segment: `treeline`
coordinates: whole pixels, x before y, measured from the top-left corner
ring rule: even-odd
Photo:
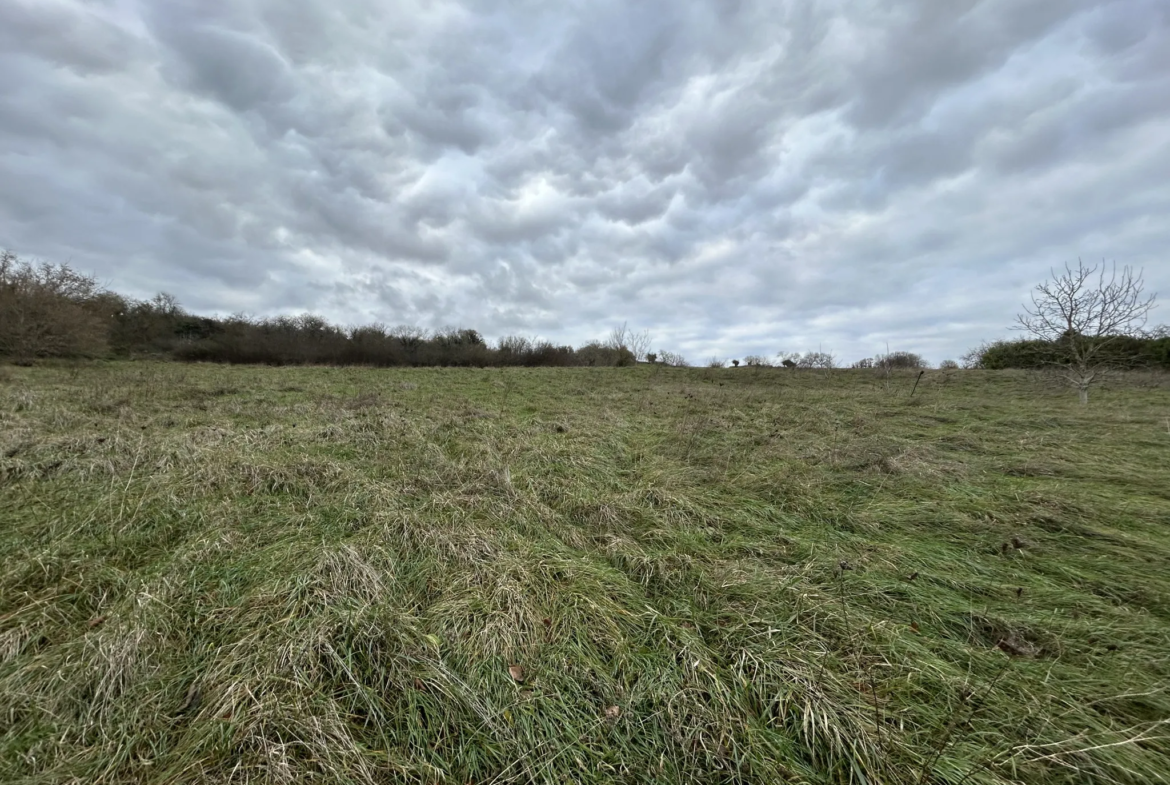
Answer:
[[[176,360],[281,365],[450,366],[632,366],[638,359],[634,351],[619,340],[595,341],[577,348],[524,337],[506,337],[491,347],[475,329],[454,329],[432,332],[412,327],[388,328],[382,325],[342,328],[313,315],[259,319],[236,316],[222,319],[192,315],[184,311],[172,296],[161,294],[149,301],[135,301],[104,289],[92,278],[60,265],[32,265],[7,252],[0,252],[0,359],[25,363],[39,358],[166,357]]]
[[[993,370],[1012,369],[1042,369],[1068,363],[1070,354],[1060,341],[1026,340],[1002,340],[982,345],[964,356],[964,367]],[[1170,336],[1164,327],[1147,336],[1113,336],[1096,340],[1101,344],[1094,358],[1096,364],[1117,368],[1157,368],[1170,370]],[[1092,339],[1082,339],[1091,343]]]

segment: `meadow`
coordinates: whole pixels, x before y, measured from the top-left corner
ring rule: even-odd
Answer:
[[[1170,783],[1170,384],[1164,376],[1124,376],[1086,405],[1022,372],[928,371],[911,397],[915,374],[676,368],[450,369],[266,368],[129,362],[0,368],[0,781],[7,783],[919,783]]]

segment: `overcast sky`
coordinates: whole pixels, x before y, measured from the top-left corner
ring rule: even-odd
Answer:
[[[1170,322],[1170,8],[1166,0],[790,0],[621,0],[614,2],[313,0],[0,0],[0,245],[24,256],[68,263],[135,297],[169,290],[192,312],[268,315],[314,311],[336,322],[471,326],[492,338],[515,333],[579,344],[624,321],[692,360],[823,348],[848,361],[890,348],[917,351],[936,363],[988,338],[1005,336],[1020,303],[1051,267],[1079,257],[1144,267],[1148,287],[1164,294],[1155,322]]]

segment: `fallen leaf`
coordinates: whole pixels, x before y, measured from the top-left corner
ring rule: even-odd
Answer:
[[[616,719],[620,716],[621,712],[620,707],[616,705],[612,705],[606,708],[605,713],[606,718],[611,720]]]
[[[414,689],[421,691],[426,691],[426,687],[423,681],[416,677],[414,680]]]
[[[911,630],[916,633],[920,633],[920,628],[917,622],[913,622],[909,625]]]
[[[107,616],[103,615],[94,618],[88,621],[87,626],[91,629],[101,625],[107,620]]]
[[[916,571],[910,574],[907,579],[909,581],[913,581],[917,579],[919,575],[920,574]]]
[[[552,623],[552,622],[551,618],[547,617],[543,618],[543,623],[546,628],[551,627]]]
[[[518,664],[514,664],[508,667],[509,674],[514,681],[521,682],[524,680],[524,670],[522,666]]]

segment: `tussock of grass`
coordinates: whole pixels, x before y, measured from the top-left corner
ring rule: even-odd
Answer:
[[[804,782],[977,783],[1166,782],[1170,747],[1170,587],[1164,389],[1144,378],[1103,392],[1089,408],[1015,373],[929,373],[910,400],[911,377],[704,369],[393,370],[208,368],[142,364],[9,368],[0,393],[0,774],[2,782]]]

